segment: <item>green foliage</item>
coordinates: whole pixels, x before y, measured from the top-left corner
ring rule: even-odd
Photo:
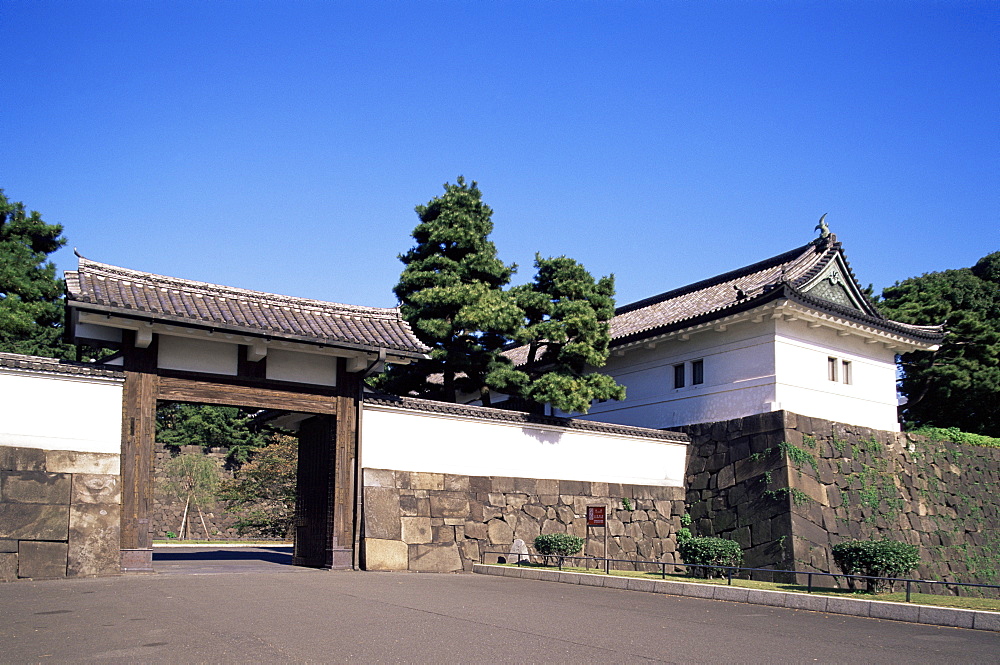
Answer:
[[[581,537],[563,533],[542,534],[535,538],[534,545],[536,552],[543,555],[553,555],[570,556],[580,552],[583,548],[585,540]]]
[[[293,535],[296,499],[298,442],[294,437],[276,434],[268,444],[251,452],[249,461],[238,470],[234,479],[223,483],[218,492],[219,498],[226,502],[228,511],[235,513],[240,517],[235,525],[240,535],[250,534],[270,538],[288,538]]]
[[[883,291],[880,307],[891,318],[907,323],[922,325],[946,323],[947,335],[939,350],[915,352],[902,355],[899,362],[904,374],[898,389],[908,400],[901,410],[908,429],[921,426],[956,427],[964,431],[996,437],[1000,436],[1000,276],[1000,251],[981,258],[974,267],[927,274],[899,282]]]
[[[738,543],[731,540],[714,537],[692,537],[678,542],[677,548],[682,560],[686,566],[689,576],[710,579],[717,575],[724,575],[718,570],[703,566],[739,566],[743,559],[743,553]]]
[[[219,447],[229,448],[229,460],[236,463],[242,463],[249,459],[250,452],[266,444],[266,434],[250,430],[250,419],[256,410],[233,407],[171,402],[161,402],[157,409],[157,426],[156,437],[158,442],[172,446],[198,445],[206,448]]]
[[[924,426],[910,431],[914,434],[926,436],[932,440],[937,441],[949,441],[960,444],[987,447],[1000,447],[1000,438],[999,438],[964,432],[955,427],[943,428]]]
[[[913,572],[920,563],[918,548],[913,545],[886,539],[881,540],[849,540],[833,546],[832,553],[835,562],[842,572],[848,575],[858,575],[888,577],[903,577]],[[869,593],[881,593],[892,590],[893,583],[885,580],[866,580]],[[856,580],[848,578],[849,588],[854,589]]]
[[[625,399],[625,389],[607,375],[595,373],[591,370],[606,364],[610,339],[609,321],[614,315],[614,280],[612,275],[597,280],[579,263],[567,257],[544,258],[536,254],[535,265],[537,272],[533,283],[512,288],[511,294],[524,315],[524,321],[513,337],[519,344],[528,346],[526,362],[517,368],[501,363],[486,379],[494,389],[540,405],[547,404],[568,413],[587,413],[594,400]]]
[[[499,350],[521,323],[521,313],[515,302],[502,289],[510,280],[517,266],[504,264],[497,258],[495,245],[488,238],[493,229],[492,210],[483,203],[476,182],[468,183],[460,176],[455,184],[444,184],[445,194],[415,208],[420,220],[412,234],[416,245],[398,258],[406,265],[394,290],[401,304],[401,313],[419,339],[431,348],[430,359],[393,367],[378,379],[377,387],[398,394],[415,394],[453,403],[459,393],[485,392],[485,376],[495,367]],[[440,382],[428,381],[430,377],[440,378]]]
[[[69,359],[73,354],[73,348],[62,341],[64,282],[56,277],[56,267],[47,257],[66,243],[61,225],[45,223],[37,211],[26,212],[23,203],[11,201],[0,191],[0,351]]]
[[[625,497],[621,499],[622,503],[623,509],[627,511],[631,511],[633,509],[632,502],[630,498]]]
[[[805,450],[786,442],[779,442],[778,449],[785,453],[792,462],[796,469],[800,469],[804,465],[811,466],[814,471],[818,471],[818,463],[814,455]]]

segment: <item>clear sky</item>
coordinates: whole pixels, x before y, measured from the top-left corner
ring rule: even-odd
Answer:
[[[416,218],[413,207],[430,199],[461,174],[477,181],[494,213],[494,239],[503,260],[521,265],[516,281],[530,280],[534,253],[572,256],[598,275],[616,273],[619,303],[629,303],[808,243],[823,212],[862,282],[879,288],[924,272],[969,266],[1000,244],[1000,2],[829,2],[509,1],[415,2],[1,0],[3,92],[0,104],[0,189],[64,228],[70,246],[54,255],[60,271],[76,267],[72,247],[93,260],[190,279],[359,305],[388,306]]]

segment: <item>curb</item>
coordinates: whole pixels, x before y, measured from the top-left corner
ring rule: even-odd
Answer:
[[[492,565],[473,564],[473,573],[480,574],[558,582],[562,583],[737,602],[769,606],[941,626],[1000,632],[1000,612],[937,607],[923,605],[826,596],[817,594],[805,594],[727,586],[570,572],[532,568],[516,568]]]

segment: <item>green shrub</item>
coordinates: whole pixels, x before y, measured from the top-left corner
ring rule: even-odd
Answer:
[[[955,427],[943,428],[924,426],[910,431],[911,433],[926,436],[933,441],[950,441],[959,444],[989,447],[1000,447],[1000,438],[996,438],[984,435],[964,432]]]
[[[835,563],[843,573],[850,575],[858,575],[888,577],[904,577],[916,569],[920,562],[917,546],[895,541],[884,539],[879,541],[871,540],[860,541],[856,540],[846,541],[833,546],[832,552]],[[865,580],[867,584],[867,591],[871,593],[881,593],[892,590],[893,583],[886,580]],[[856,579],[848,578],[848,587],[853,590],[856,586]]]
[[[559,533],[541,535],[535,538],[534,545],[536,552],[543,555],[552,555],[571,556],[581,551],[585,542],[583,538],[569,534]]]
[[[743,553],[739,544],[734,541],[716,537],[691,537],[677,543],[677,548],[690,576],[710,579],[717,575],[722,576],[722,571],[710,568],[706,568],[702,566],[738,566],[742,563]]]

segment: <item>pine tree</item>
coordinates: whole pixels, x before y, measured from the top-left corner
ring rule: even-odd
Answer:
[[[402,315],[419,339],[430,347],[430,359],[392,368],[380,381],[379,387],[400,394],[414,394],[453,403],[459,394],[482,391],[488,402],[485,377],[495,366],[497,353],[522,320],[517,304],[502,290],[516,270],[516,265],[506,265],[497,258],[496,249],[489,236],[493,229],[492,210],[484,203],[476,182],[468,183],[460,176],[455,184],[444,184],[444,194],[416,208],[420,221],[411,235],[417,244],[399,258],[406,265],[394,290],[400,302]]]
[[[26,212],[23,203],[10,201],[0,189],[0,351],[52,357],[70,358],[73,348],[62,341],[63,305],[64,282],[56,277],[56,267],[47,257],[66,243],[61,225],[45,223],[37,211]]]
[[[565,412],[587,413],[594,400],[625,399],[625,389],[617,384],[612,377],[591,371],[606,364],[610,339],[609,322],[614,314],[614,277],[608,275],[597,280],[579,263],[565,256],[545,259],[536,254],[537,273],[533,283],[513,288],[512,294],[525,315],[522,326],[515,336],[516,341],[527,346],[527,360],[520,368],[509,365],[494,368],[488,379],[496,389],[540,406],[547,403]]]

